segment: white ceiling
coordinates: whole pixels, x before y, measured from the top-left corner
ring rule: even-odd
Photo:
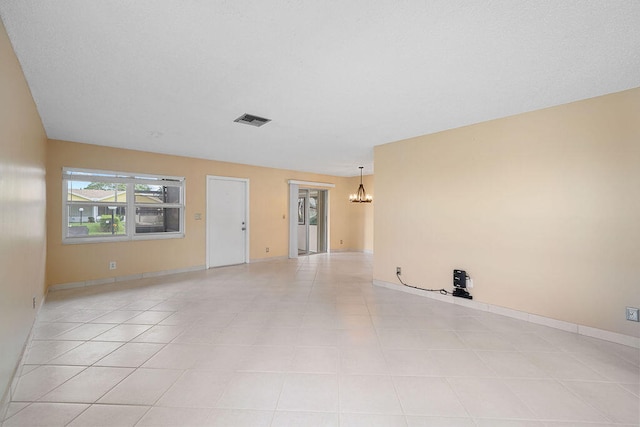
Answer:
[[[640,86],[640,0],[572,0],[435,0],[324,0],[320,1],[288,0],[111,0],[0,0],[0,14],[19,58],[49,138],[344,176],[358,175],[358,165],[365,165],[365,174],[373,171],[373,146]],[[273,121],[259,128],[232,122],[244,112],[268,118]]]

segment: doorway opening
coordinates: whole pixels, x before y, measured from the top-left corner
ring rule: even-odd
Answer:
[[[297,232],[297,254],[301,256],[327,252],[327,228],[327,211],[328,191],[320,189],[299,189],[298,194],[297,215],[298,219]]]

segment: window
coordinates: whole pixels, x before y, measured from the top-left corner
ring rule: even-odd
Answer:
[[[184,238],[184,178],[151,175],[63,168],[63,243],[78,243],[161,238]]]
[[[309,224],[313,226],[318,226],[318,191],[311,191],[309,197]]]

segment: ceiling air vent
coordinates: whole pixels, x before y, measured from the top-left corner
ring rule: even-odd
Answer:
[[[245,124],[257,127],[259,127],[271,121],[272,120],[248,114],[243,114],[243,115],[234,120],[234,122]]]

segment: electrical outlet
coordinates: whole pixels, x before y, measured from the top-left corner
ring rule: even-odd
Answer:
[[[115,270],[117,267],[116,261],[110,261],[109,264],[109,269],[111,270]]]
[[[343,240],[341,238],[340,242],[341,246],[343,244]]]
[[[399,275],[401,274],[401,267],[396,267],[396,274]]]
[[[266,247],[266,251],[265,249],[266,253],[268,253],[270,252],[270,248],[268,247]]]
[[[639,313],[639,309],[637,308],[630,307],[626,307],[626,320],[637,322],[640,322]]]

